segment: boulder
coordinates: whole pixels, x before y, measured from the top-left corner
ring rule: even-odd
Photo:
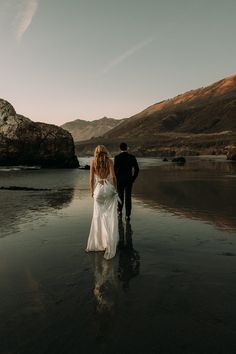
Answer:
[[[228,146],[227,149],[227,160],[229,160],[236,161],[236,146],[232,145],[230,146]]]
[[[173,162],[180,164],[185,164],[186,160],[184,157],[176,157],[172,159],[172,163]]]
[[[75,168],[79,167],[79,163],[75,154],[73,138],[69,132],[55,125],[43,123],[33,122],[30,119],[16,113],[14,109],[10,103],[0,98],[0,165],[37,165],[42,167],[61,168]]]

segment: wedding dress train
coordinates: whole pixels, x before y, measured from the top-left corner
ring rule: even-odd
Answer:
[[[118,228],[118,220],[117,209],[118,195],[114,186],[110,181],[110,178],[102,179],[96,176],[96,185],[94,191],[94,200],[93,215],[86,251],[105,251],[104,258],[106,259],[110,259],[116,255],[116,249],[119,237]]]

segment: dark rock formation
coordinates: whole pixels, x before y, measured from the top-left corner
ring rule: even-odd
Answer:
[[[236,161],[236,146],[232,146],[234,145],[230,146],[229,146],[227,150],[227,160],[229,160]]]
[[[185,164],[186,163],[186,159],[183,157],[176,157],[172,159],[172,163],[173,162],[180,164]]]
[[[43,123],[36,123],[25,117],[17,114],[11,104],[4,100],[0,99],[0,165],[38,165],[42,167],[63,168],[77,168],[79,165],[74,149],[74,143],[71,134],[63,129],[54,125]]]

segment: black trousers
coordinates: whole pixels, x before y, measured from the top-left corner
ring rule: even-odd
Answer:
[[[131,214],[132,205],[131,198],[132,187],[133,183],[129,181],[119,181],[118,179],[117,184],[117,186],[119,197],[121,201],[121,204],[119,201],[118,206],[118,211],[121,212],[122,212],[123,206],[125,201],[125,204],[126,216],[130,216]]]

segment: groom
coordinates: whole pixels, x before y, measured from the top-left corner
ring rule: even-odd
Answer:
[[[132,206],[131,201],[131,197],[132,187],[133,183],[137,177],[139,172],[139,167],[136,158],[132,155],[128,153],[128,147],[126,143],[121,143],[120,146],[121,153],[115,157],[114,162],[114,168],[117,180],[117,186],[119,197],[121,201],[118,204],[118,210],[119,216],[122,216],[122,211],[125,199],[126,221],[130,221],[131,209]]]

